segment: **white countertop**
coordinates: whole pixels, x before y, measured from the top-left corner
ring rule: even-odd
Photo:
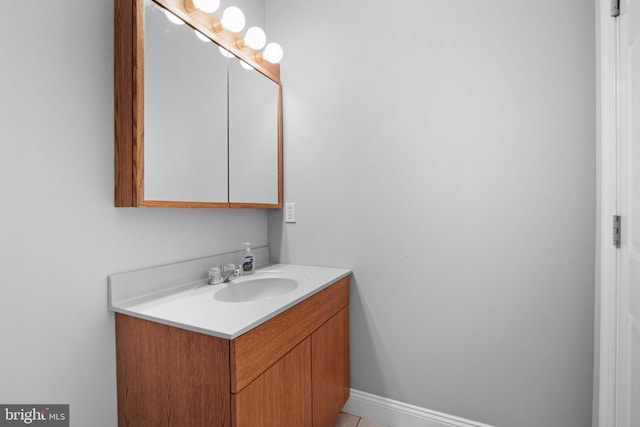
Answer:
[[[233,282],[211,286],[205,279],[185,284],[177,284],[173,287],[153,289],[148,283],[139,285],[143,293],[137,294],[131,291],[132,284],[128,282],[126,291],[127,298],[118,298],[118,295],[126,293],[117,288],[120,284],[110,277],[109,288],[109,307],[112,311],[210,335],[233,340],[239,336],[350,274],[351,270],[347,269],[283,264],[277,264],[256,270],[254,275],[248,277],[270,276],[281,273],[283,277],[295,278],[300,285],[291,292],[259,301],[237,302],[225,302],[216,300],[213,295],[229,286],[234,286]]]

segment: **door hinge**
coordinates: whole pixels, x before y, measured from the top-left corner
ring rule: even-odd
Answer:
[[[620,14],[620,0],[610,0],[611,2],[611,17],[618,17]]]
[[[613,244],[616,248],[620,248],[621,246],[621,216],[619,215],[614,215],[613,218]]]

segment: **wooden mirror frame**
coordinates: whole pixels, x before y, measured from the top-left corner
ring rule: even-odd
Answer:
[[[278,199],[277,203],[168,201],[144,199],[144,0],[114,0],[114,73],[115,95],[115,207],[172,207],[195,208],[282,208],[282,88],[280,80],[280,66],[263,60],[261,52],[245,46],[242,35],[223,29],[218,18],[214,15],[203,12],[194,7],[192,0],[151,0],[157,4],[173,13],[191,26],[253,67],[278,85],[278,166]]]

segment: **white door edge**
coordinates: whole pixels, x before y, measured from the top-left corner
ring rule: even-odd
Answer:
[[[620,285],[618,275],[620,261],[618,251],[612,244],[612,218],[619,213],[619,145],[618,136],[619,128],[617,91],[618,87],[618,21],[610,16],[611,0],[596,0],[597,72],[597,198],[598,207],[596,246],[596,264],[595,337],[593,423],[593,427],[615,427],[617,422],[616,417],[618,378],[618,330]]]

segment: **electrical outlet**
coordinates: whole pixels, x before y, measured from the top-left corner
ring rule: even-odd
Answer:
[[[288,223],[295,223],[296,221],[296,208],[295,203],[286,203],[285,206],[285,222]]]

